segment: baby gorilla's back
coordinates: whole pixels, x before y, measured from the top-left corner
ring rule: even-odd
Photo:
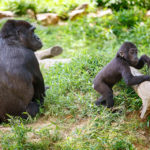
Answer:
[[[121,79],[121,76],[119,62],[116,60],[118,59],[114,59],[104,67],[97,75],[94,80],[94,86],[97,86],[98,83],[98,87],[101,83],[102,82],[103,82],[107,84],[107,85],[111,87]]]

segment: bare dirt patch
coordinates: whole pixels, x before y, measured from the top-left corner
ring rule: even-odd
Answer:
[[[83,119],[82,119],[75,123],[70,125],[70,126],[67,127],[65,131],[63,136],[64,138],[65,139],[77,130],[81,130],[85,128],[86,128],[86,127],[90,122],[90,118],[85,118]]]
[[[150,149],[150,144],[149,146],[150,140],[150,128],[147,127],[147,126],[143,126],[145,127],[138,129],[136,135],[138,143],[136,142],[137,143],[133,143],[137,150],[146,150]],[[139,121],[139,123],[141,122],[145,122],[146,124],[147,120],[145,119],[141,119],[140,117],[140,113],[139,111],[135,111],[133,112],[128,114],[127,116],[127,120],[130,120],[134,118],[135,119]]]

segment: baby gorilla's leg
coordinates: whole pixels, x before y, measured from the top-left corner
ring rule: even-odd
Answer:
[[[98,106],[102,104],[103,105],[105,105],[105,101],[106,102],[106,106],[109,108],[114,106],[113,93],[112,89],[106,84],[103,82],[100,83],[96,85],[94,85],[94,89],[102,95],[100,98],[101,99],[99,99],[94,103]]]
[[[95,100],[95,104],[98,106],[102,105],[105,106],[106,106],[106,101],[103,97],[102,95],[96,102]]]
[[[110,108],[114,106],[114,103],[113,96],[112,92],[109,92],[106,96],[106,104],[108,108]]]

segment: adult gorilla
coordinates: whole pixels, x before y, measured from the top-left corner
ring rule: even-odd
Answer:
[[[35,27],[34,27],[29,23],[25,21],[21,20],[8,20],[3,26],[0,32],[0,121],[3,121],[7,119],[7,114],[18,116],[27,117],[21,113],[27,112],[33,117],[39,112],[39,108],[43,103],[45,94],[45,90],[44,83],[42,75],[40,71],[39,64],[35,56],[34,52],[42,47],[42,43],[38,36],[34,34]]]

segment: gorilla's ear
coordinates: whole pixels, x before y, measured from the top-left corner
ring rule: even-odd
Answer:
[[[13,36],[15,33],[16,27],[15,23],[16,25],[16,21],[14,20],[8,20],[3,26],[1,30],[1,34],[3,38],[8,38],[6,37]]]
[[[117,57],[125,58],[125,54],[124,51],[121,50],[117,52]]]

